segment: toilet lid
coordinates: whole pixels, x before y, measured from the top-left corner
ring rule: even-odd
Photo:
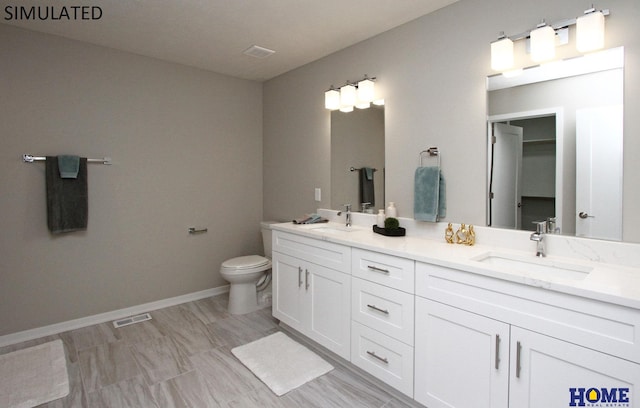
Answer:
[[[233,258],[223,262],[222,267],[232,269],[246,269],[258,267],[263,266],[269,263],[269,259],[262,256],[256,255],[248,255],[250,256],[245,256]]]

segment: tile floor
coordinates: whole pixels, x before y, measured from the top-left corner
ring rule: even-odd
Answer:
[[[152,320],[116,329],[108,322],[1,348],[1,354],[61,338],[65,346],[71,393],[66,397],[40,406],[48,408],[84,407],[91,408],[113,408],[252,407],[366,407],[385,408],[408,407],[404,403],[341,366],[334,364],[335,370],[280,397],[276,396],[230,353],[232,348],[258,339],[279,330],[276,320],[272,318],[269,308],[241,316],[232,316],[226,312],[226,294],[151,312]]]

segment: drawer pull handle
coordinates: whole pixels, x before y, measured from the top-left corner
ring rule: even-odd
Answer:
[[[374,305],[367,304],[367,307],[374,310],[379,312],[382,313],[389,315],[389,311],[387,310],[381,309],[377,307]]]
[[[372,271],[373,271],[385,274],[389,274],[390,272],[389,270],[380,268],[375,266],[369,265],[368,264],[368,269]]]
[[[299,289],[301,287],[303,282],[302,281],[302,268],[300,267],[298,267],[298,285]]]
[[[520,378],[521,364],[521,349],[522,349],[520,341],[517,342],[516,353],[516,378]]]
[[[371,351],[366,351],[367,354],[386,364],[390,363],[389,362],[387,358],[382,357],[378,356],[375,352]]]
[[[500,341],[500,337],[497,333],[496,335],[495,342],[495,369],[498,370],[500,361],[499,354]]]
[[[309,286],[310,286],[309,281],[309,273],[308,269],[305,269],[305,290],[308,290]]]

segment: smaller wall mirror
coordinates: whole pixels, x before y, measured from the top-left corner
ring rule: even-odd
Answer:
[[[336,111],[331,111],[331,208],[339,210],[344,209],[344,204],[352,204],[352,211],[363,211],[371,213],[377,213],[377,209],[384,208],[385,198],[384,194],[385,184],[385,157],[384,106],[372,105],[370,109],[356,109],[347,113]]]

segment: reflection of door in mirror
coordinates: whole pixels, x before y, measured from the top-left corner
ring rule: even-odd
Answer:
[[[535,231],[537,222],[556,218],[556,179],[556,114],[536,115],[532,113],[532,117],[521,118],[517,115],[505,122],[493,123],[494,142],[491,154],[492,162],[489,205],[491,226]]]
[[[622,232],[623,132],[622,126],[623,120],[623,109],[621,104],[615,106],[581,109],[576,112],[576,151],[577,155],[576,168],[576,236],[615,240],[622,240]]]
[[[505,228],[520,228],[521,187],[522,148],[523,136],[523,128],[502,123],[493,123],[493,133],[490,176],[489,226]]]

